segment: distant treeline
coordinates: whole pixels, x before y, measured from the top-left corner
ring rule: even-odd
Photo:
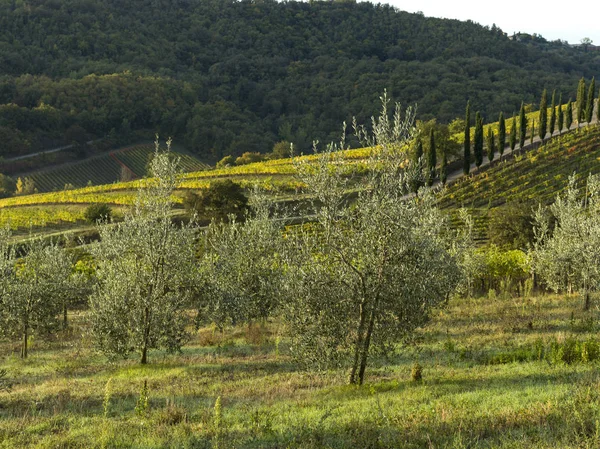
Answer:
[[[471,22],[430,18],[399,11],[390,6],[348,2],[302,2],[198,0],[29,0],[0,0],[0,156],[10,156],[107,135],[126,137],[138,129],[170,135],[204,158],[270,151],[277,141],[293,141],[300,150],[308,150],[314,137],[326,142],[339,136],[341,122],[355,115],[361,123],[378,110],[378,96],[386,87],[391,97],[418,104],[418,118],[447,122],[462,115],[467,101],[489,121],[501,111],[512,113],[522,102],[534,102],[544,87],[568,93],[582,75],[590,78],[600,71],[600,60],[592,53],[538,37],[512,40],[497,27],[487,28]]]

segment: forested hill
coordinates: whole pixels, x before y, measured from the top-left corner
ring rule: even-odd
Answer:
[[[495,120],[501,109],[510,114],[524,101],[535,101],[543,88],[562,90],[566,99],[573,94],[579,77],[599,74],[600,55],[537,38],[513,42],[498,28],[489,29],[471,22],[437,19],[397,11],[389,6],[347,2],[300,2],[196,0],[0,0],[0,156],[12,156],[87,138],[130,135],[132,131],[144,129],[170,136],[196,153],[216,157],[248,151],[269,151],[275,142],[285,139],[305,150],[314,139],[331,140],[340,133],[340,123],[355,114],[362,123],[379,108],[378,96],[386,87],[393,98],[406,104],[418,102],[418,117],[447,121],[462,115],[468,97],[473,107]]]

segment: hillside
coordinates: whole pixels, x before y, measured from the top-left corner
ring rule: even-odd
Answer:
[[[66,185],[70,188],[77,188],[92,185],[108,184],[120,181],[138,179],[146,176],[147,166],[155,150],[153,144],[141,144],[118,149],[102,155],[88,158],[78,162],[70,163],[31,173],[27,177],[33,180],[37,192],[49,192],[63,189]],[[199,171],[210,167],[189,155],[174,152],[175,156],[180,158],[180,167],[183,172]]]
[[[467,178],[460,176],[462,168],[456,172],[458,179],[440,192],[439,206],[455,220],[457,210],[465,206],[474,217],[476,228],[476,240],[487,241],[487,227],[491,210],[508,202],[517,202],[534,206],[540,202],[549,204],[566,185],[568,177],[575,172],[581,180],[591,173],[600,173],[600,128],[596,125],[573,130],[548,140],[545,145],[526,152],[516,151],[511,155],[509,150],[501,161],[496,160],[491,167],[483,167]],[[85,208],[91,203],[106,203],[114,207],[118,217],[123,209],[133,204],[138,189],[149,181],[143,179],[131,181],[0,199],[0,224],[10,223],[19,235],[28,234],[30,224],[36,232],[51,233],[69,230],[91,228],[85,221],[83,215]],[[295,169],[290,159],[280,159],[244,165],[187,173],[182,175],[181,183],[174,199],[177,205],[175,213],[183,213],[181,204],[186,191],[206,188],[212,180],[231,179],[248,189],[257,184],[269,192],[278,200],[292,200],[300,198],[303,185],[294,177]],[[343,152],[347,173],[359,175],[365,168],[364,160],[369,154],[370,149],[354,149]],[[301,157],[310,161],[316,156],[310,155]]]
[[[525,153],[516,150],[514,155],[506,155],[502,161],[498,161],[467,178],[462,177],[443,191],[439,203],[441,208],[448,211],[454,211],[461,207],[467,208],[475,218],[477,239],[487,241],[487,228],[490,211],[507,203],[521,203],[533,208],[539,203],[550,204],[559,192],[566,188],[569,176],[575,173],[581,186],[589,174],[600,174],[600,129],[596,125],[582,128],[548,140],[546,144]]]
[[[340,123],[356,115],[361,124],[378,110],[377,98],[385,88],[404,104],[417,103],[419,118],[447,122],[463,114],[467,99],[490,122],[501,110],[510,115],[523,101],[536,102],[543,88],[562,90],[564,99],[575,95],[574,87],[581,76],[589,78],[599,72],[600,60],[593,53],[537,38],[516,42],[496,28],[488,29],[472,22],[429,18],[396,10],[390,6],[348,2],[303,2],[195,0],[135,0],[130,2],[90,0],[15,1],[0,0],[0,156],[12,156],[70,143],[75,139],[94,139],[110,134],[125,138],[137,129],[172,137],[203,159],[248,151],[268,152],[278,140],[293,141],[301,151],[309,148],[314,138],[324,142],[337,138]]]

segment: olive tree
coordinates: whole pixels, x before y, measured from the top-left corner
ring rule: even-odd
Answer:
[[[382,115],[373,121],[372,135],[362,127],[355,127],[364,144],[375,147],[369,162],[369,170],[355,199],[347,195],[348,179],[343,173],[343,161],[336,151],[344,145],[329,145],[313,164],[295,160],[299,175],[318,206],[314,221],[288,233],[286,240],[286,298],[284,315],[290,327],[292,340],[291,349],[295,357],[312,367],[323,368],[333,365],[349,369],[349,383],[362,384],[369,358],[374,352],[387,350],[426,322],[431,309],[445,300],[446,296],[456,285],[459,271],[448,242],[444,237],[445,224],[429,190],[422,188],[417,196],[409,195],[413,172],[410,165],[406,168],[405,141],[412,128],[413,111],[409,108],[404,119],[397,104],[393,119],[388,118],[387,99],[384,95]]]
[[[580,293],[584,301],[584,310],[590,309],[590,293],[600,289],[600,223],[598,218],[600,214],[600,178],[596,175],[589,176],[585,194],[581,198],[581,193],[576,186],[576,179],[574,175],[570,177],[568,186],[564,195],[558,196],[549,211],[555,220],[554,229],[551,231],[548,211],[541,207],[536,211],[534,233],[536,238],[532,259],[534,268],[548,286],[556,291],[574,288]]]
[[[179,350],[185,338],[186,307],[196,271],[194,246],[195,230],[192,224],[178,226],[171,221],[172,194],[178,183],[177,172],[178,160],[170,157],[169,151],[161,152],[156,142],[156,152],[151,164],[152,178],[146,180],[145,186],[139,190],[135,206],[125,216],[123,222],[111,225],[103,225],[100,229],[101,243],[92,249],[97,265],[96,275],[98,283],[90,298],[92,331],[97,347],[106,354],[125,356],[133,351],[139,353],[141,364],[147,363],[149,350],[153,348],[165,348],[171,351]]]
[[[54,243],[47,243],[35,238],[22,247],[23,257],[15,257],[11,250],[3,250],[3,254],[9,257],[3,257],[3,290],[0,317],[1,324],[0,331],[4,336],[21,339],[21,357],[25,359],[28,355],[28,344],[29,338],[34,332],[43,333],[56,329],[62,305],[61,298],[63,293],[69,289],[70,285],[71,263],[64,250]]]
[[[282,267],[278,250],[282,236],[281,224],[274,219],[271,202],[261,193],[256,191],[250,196],[249,203],[250,208],[242,222],[233,219],[231,223],[218,222],[214,220],[208,228],[203,241],[200,268],[202,282],[198,294],[198,319],[213,322],[222,328],[226,324],[231,324],[269,318],[277,308],[282,272]]]

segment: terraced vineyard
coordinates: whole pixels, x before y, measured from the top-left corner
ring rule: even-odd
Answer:
[[[514,158],[507,158],[468,178],[461,178],[442,193],[439,205],[449,213],[454,223],[457,219],[456,210],[461,207],[468,207],[474,219],[477,239],[483,242],[487,239],[488,214],[490,209],[501,205],[509,200],[550,202],[566,185],[568,176],[576,171],[582,180],[589,173],[600,172],[600,128],[593,126],[580,129],[552,139],[546,145],[524,154],[516,153]],[[137,190],[152,179],[139,179],[131,181],[100,185],[8,198],[0,200],[0,224],[10,222],[13,228],[24,229],[29,224],[64,229],[70,222],[72,227],[79,227],[82,222],[83,210],[91,203],[107,203],[116,208],[128,207],[134,202]],[[287,198],[292,197],[302,190],[302,185],[294,176],[295,168],[289,158],[213,170],[205,170],[183,174],[180,189],[174,197],[174,201],[180,204],[185,190],[206,188],[214,179],[233,179],[245,188],[258,185],[267,190]],[[345,150],[336,164],[343,164],[349,175],[361,173],[365,168],[365,159],[369,153],[369,149]],[[144,159],[144,150],[123,150],[129,159],[123,157],[122,153],[117,156],[138,170]],[[182,157],[184,167],[192,168],[194,163]],[[301,156],[304,161],[312,161],[316,155]]]
[[[600,128],[591,125],[553,139],[537,149],[523,154],[516,152],[515,157],[501,161],[473,176],[461,179],[446,189],[440,201],[441,208],[450,211],[462,207],[469,209],[474,217],[477,236],[481,241],[486,239],[488,211],[509,201],[516,201],[528,203],[550,203],[566,186],[570,175],[576,172],[578,180],[581,184],[589,174],[600,173]]]
[[[88,185],[97,185],[108,184],[120,181],[141,178],[145,175],[148,162],[154,152],[154,144],[144,144],[123,148],[115,151],[78,162],[68,164],[34,173],[28,176],[33,179],[38,192],[50,192],[65,189],[66,186],[76,188]],[[206,170],[209,166],[189,155],[175,152],[181,160],[181,167],[184,172]]]

